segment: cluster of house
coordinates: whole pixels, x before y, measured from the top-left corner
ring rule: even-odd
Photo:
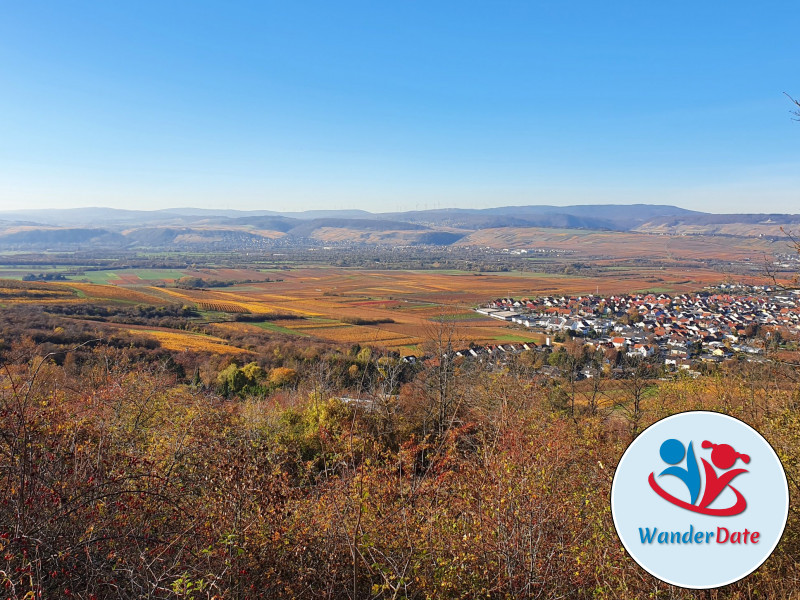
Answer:
[[[475,359],[501,363],[513,355],[517,355],[525,351],[543,351],[548,350],[547,345],[541,346],[531,341],[526,343],[512,343],[479,345],[471,343],[469,347],[454,350],[442,355],[442,359],[446,356],[453,358]],[[400,357],[402,361],[409,364],[428,363],[439,364],[439,357],[428,355],[423,356],[408,355]],[[559,369],[545,364],[537,370],[541,373],[548,375],[559,375]]]
[[[719,362],[738,353],[750,356],[764,354],[764,340],[779,333],[783,338],[800,336],[800,291],[776,292],[765,288],[730,291],[718,290],[672,296],[667,294],[644,294],[603,297],[597,295],[575,296],[550,296],[531,299],[498,298],[474,310],[481,314],[536,330],[556,339],[571,337],[601,349],[615,349],[630,356],[659,357],[665,364],[687,369],[697,361]],[[759,330],[764,334],[755,339]]]

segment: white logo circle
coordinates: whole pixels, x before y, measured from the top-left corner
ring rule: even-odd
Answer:
[[[654,576],[670,584],[690,589],[708,589],[730,584],[750,574],[767,559],[779,542],[788,517],[789,495],[785,473],[778,457],[767,441],[753,428],[733,417],[714,412],[693,411],[673,415],[651,425],[632,442],[621,458],[612,483],[611,502],[613,521],[623,546],[640,566]]]

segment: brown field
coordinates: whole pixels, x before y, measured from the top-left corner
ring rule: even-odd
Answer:
[[[142,279],[140,278],[138,274],[124,271],[120,271],[116,273],[117,278],[114,282],[115,285],[129,286],[130,285],[137,285],[142,283]]]
[[[199,267],[195,269],[189,269],[185,271],[186,276],[191,276],[209,279],[214,279],[226,281],[259,280],[280,278],[280,276],[272,272],[263,272],[256,269],[213,268],[207,267]]]
[[[751,237],[755,237],[759,235],[774,237],[786,237],[787,230],[794,227],[784,227],[778,224],[748,223],[708,224],[701,225],[692,223],[684,223],[679,225],[660,225],[646,224],[635,229],[638,231],[648,233],[688,234],[725,235]]]
[[[773,241],[767,238],[749,237],[717,237],[709,235],[685,235],[581,230],[540,228],[502,228],[478,230],[461,239],[456,245],[463,246],[479,246],[497,248],[543,248],[574,251],[576,256],[612,256],[618,258],[645,258],[659,260],[698,259],[741,260],[745,259],[756,260],[765,255],[769,256],[790,251],[789,239]]]

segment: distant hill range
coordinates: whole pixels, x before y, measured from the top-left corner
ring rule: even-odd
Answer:
[[[106,208],[0,211],[0,250],[59,250],[97,248],[133,249],[198,247],[223,248],[255,247],[281,243],[323,244],[352,243],[399,245],[485,245],[494,239],[507,240],[505,233],[513,230],[517,239],[533,238],[536,229],[565,229],[673,235],[721,235],[745,237],[786,237],[786,232],[800,230],[800,215],[776,214],[709,214],[666,205],[635,204],[631,205],[515,206],[481,209],[444,209],[387,213],[374,213],[358,210],[332,210],[299,212],[222,210],[185,208],[144,211]],[[519,236],[527,230],[532,234]]]

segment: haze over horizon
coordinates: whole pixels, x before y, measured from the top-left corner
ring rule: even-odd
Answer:
[[[686,212],[681,214],[732,216],[762,215],[767,216],[783,215],[792,216],[800,216],[800,206],[781,213],[765,210],[755,207],[747,213],[741,212],[702,211],[671,204],[624,203],[570,204],[551,204],[537,203],[514,205],[499,204],[474,208],[463,206],[439,206],[439,203],[419,203],[418,208],[400,211],[363,209],[357,208],[304,208],[295,210],[290,207],[283,210],[276,208],[238,208],[186,206],[170,206],[162,208],[126,208],[118,206],[89,205],[43,208],[28,208],[10,209],[0,206],[0,220],[9,216],[47,214],[66,214],[72,211],[85,213],[91,217],[87,222],[102,223],[104,211],[120,211],[138,214],[147,213],[167,213],[202,216],[204,214],[220,216],[230,213],[240,213],[244,216],[265,214],[284,215],[296,215],[304,218],[316,218],[323,214],[334,218],[340,214],[346,218],[358,218],[357,213],[383,218],[390,218],[427,212],[436,213],[454,211],[474,213],[487,212],[492,214],[501,209],[505,215],[512,209],[546,208],[550,214],[575,214],[578,209],[591,207],[597,209],[606,207],[616,209],[622,207],[662,207],[667,210],[676,208]],[[311,217],[302,217],[307,214]]]
[[[782,92],[800,97],[795,63],[800,45],[794,28],[800,20],[800,4],[733,2],[718,6],[572,3],[568,6],[537,3],[337,4],[220,3],[207,1],[124,5],[85,2],[8,5],[0,22],[0,211],[100,206],[128,209],[196,208],[283,211],[359,209],[378,212],[539,204],[665,204],[714,213],[798,213],[800,204],[800,124],[790,121],[792,105]]]

